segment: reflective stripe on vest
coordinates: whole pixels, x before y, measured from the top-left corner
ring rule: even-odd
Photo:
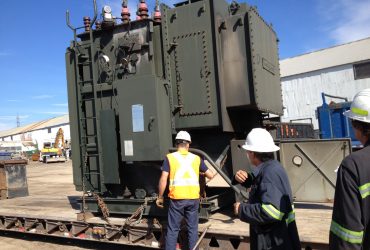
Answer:
[[[262,208],[264,209],[266,213],[272,217],[277,220],[282,220],[282,219],[284,215],[285,214],[281,212],[272,205],[270,204],[262,204]]]
[[[359,187],[359,189],[362,199],[363,199],[370,195],[370,183],[367,183]]]
[[[178,152],[166,155],[169,161],[170,169],[170,174],[169,197],[172,199],[197,199],[200,197],[199,194],[200,189],[199,186],[199,176],[200,158],[192,153],[182,154]]]
[[[341,239],[350,243],[359,244],[361,244],[363,240],[363,231],[352,231],[343,227],[337,223],[333,220],[331,224],[330,231]]]
[[[286,223],[287,225],[294,221],[295,221],[295,214],[294,205],[292,205],[292,211],[290,212],[289,213],[286,219]]]

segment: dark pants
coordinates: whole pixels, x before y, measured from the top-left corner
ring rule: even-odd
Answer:
[[[180,231],[180,227],[182,219],[185,218],[188,232],[188,239],[189,249],[192,250],[196,244],[198,237],[198,215],[199,201],[198,199],[186,200],[172,200],[171,198],[169,208],[168,217],[168,221],[166,241],[166,245],[165,250],[175,250],[179,231]]]

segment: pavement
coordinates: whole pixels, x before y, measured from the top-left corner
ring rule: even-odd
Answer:
[[[69,161],[61,163],[52,163],[46,164],[39,162],[32,162],[31,160],[27,166],[27,173],[28,185],[30,196],[49,195],[51,196],[72,195],[80,196],[80,192],[75,191],[74,189],[72,173],[72,161]],[[18,233],[8,232],[0,232],[0,240],[1,250],[41,250],[60,249],[67,250],[90,249],[96,249],[93,245],[81,247],[79,242],[74,243],[74,242],[43,236],[26,235]],[[3,202],[12,202],[12,199],[6,200]]]

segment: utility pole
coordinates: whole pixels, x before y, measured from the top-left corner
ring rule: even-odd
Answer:
[[[20,127],[20,120],[19,115],[17,112],[16,123],[17,123],[17,127]]]

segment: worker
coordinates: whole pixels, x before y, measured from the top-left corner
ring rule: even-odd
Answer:
[[[251,174],[241,170],[237,172],[234,178],[234,182],[238,182],[249,190],[249,198],[248,202],[236,202],[234,205],[234,212],[241,220],[250,224],[250,249],[292,250],[301,249],[295,218],[291,189],[287,175],[284,169],[278,161],[274,160],[274,152],[280,149],[274,142],[272,137],[269,132],[261,128],[254,128],[247,136],[245,144],[241,147],[246,150],[246,155],[253,169]]]
[[[346,157],[342,162],[338,170],[335,192],[332,220],[330,230],[329,243],[330,249],[334,249],[338,250],[345,249],[370,249],[370,88],[361,91],[356,94],[351,105],[350,109],[343,114],[351,120],[355,136],[364,146],[364,148],[353,153]]]
[[[207,178],[211,179],[215,176],[212,171],[208,169],[203,160],[198,156],[189,152],[189,146],[191,142],[191,138],[189,133],[185,131],[179,131],[175,139],[177,150],[176,152],[168,154],[163,163],[162,172],[159,183],[159,194],[156,203],[158,207],[163,208],[164,192],[167,186],[167,181],[169,176],[169,191],[168,195],[170,199],[168,215],[168,221],[165,250],[176,250],[178,234],[180,230],[181,222],[185,217],[188,234],[188,240],[189,250],[195,247],[198,237],[198,214],[200,193],[199,174],[203,173]]]

